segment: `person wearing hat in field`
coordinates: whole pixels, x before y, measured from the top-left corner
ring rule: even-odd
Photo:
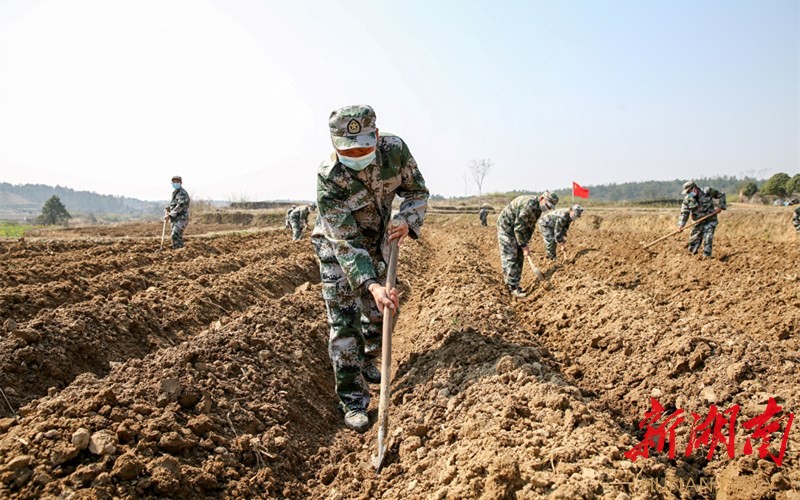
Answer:
[[[795,208],[794,213],[792,220],[794,226],[797,232],[800,233],[800,205]]]
[[[298,206],[295,205],[291,205],[287,210],[285,218],[285,226],[287,229],[291,229],[291,222],[290,215],[293,210]]]
[[[538,222],[541,234],[544,241],[547,259],[556,260],[556,246],[557,242],[561,246],[562,252],[566,254],[566,242],[567,232],[572,222],[581,216],[583,212],[583,208],[576,204],[569,208],[554,210],[542,216]]]
[[[320,262],[322,293],[326,306],[329,325],[329,352],[335,376],[335,388],[346,426],[359,432],[367,431],[369,422],[366,411],[370,400],[368,383],[379,384],[382,375],[374,363],[381,352],[382,336],[382,311],[387,307],[396,314],[399,306],[397,289],[386,290],[384,285],[391,241],[396,240],[400,243],[408,236],[414,239],[419,237],[426,212],[429,192],[409,148],[401,138],[391,134],[379,133],[374,110],[367,105],[353,105],[333,111],[328,120],[334,151],[317,169],[317,203],[319,212],[311,239]],[[392,216],[392,203],[396,195],[402,198],[398,213]]]
[[[312,203],[308,205],[301,205],[292,210],[288,215],[293,233],[293,241],[301,240],[303,229],[309,229],[308,220],[309,213],[316,210],[316,203]]]
[[[488,218],[489,208],[487,204],[483,204],[480,209],[479,212],[479,216],[481,224],[481,226],[486,226],[488,225],[487,220]]]
[[[170,204],[165,207],[165,220],[170,220],[171,224],[171,234],[172,248],[176,249],[184,247],[184,243],[183,234],[188,224],[189,216],[190,197],[188,193],[182,186],[182,180],[181,176],[173,176],[171,180],[173,191]]]
[[[690,254],[696,254],[701,244],[703,245],[703,255],[707,258],[712,257],[712,250],[714,233],[718,223],[718,219],[716,215],[727,208],[725,193],[709,187],[701,189],[692,180],[683,184],[683,192],[684,198],[677,223],[678,229],[682,231],[687,222],[690,215],[693,220],[697,220],[712,214],[713,216],[693,226],[691,230],[687,247]],[[718,207],[714,205],[714,200],[718,200]]]
[[[511,294],[516,297],[521,298],[527,296],[519,285],[521,278],[524,257],[529,254],[528,243],[534,231],[537,220],[545,212],[554,208],[558,201],[557,195],[546,190],[541,196],[526,195],[520,196],[511,201],[501,212],[497,219],[497,233],[502,266],[505,282]]]

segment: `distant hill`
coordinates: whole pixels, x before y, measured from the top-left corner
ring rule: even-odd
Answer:
[[[0,219],[13,220],[24,220],[38,216],[45,201],[53,195],[57,195],[70,213],[74,215],[81,214],[92,214],[98,216],[113,216],[125,219],[159,215],[163,209],[163,203],[146,201],[121,196],[103,195],[87,191],[78,191],[60,186],[50,186],[38,184],[29,184],[13,185],[9,183],[0,183]]]

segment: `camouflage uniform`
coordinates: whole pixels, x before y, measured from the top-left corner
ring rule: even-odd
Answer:
[[[686,224],[690,214],[693,220],[698,220],[716,211],[713,200],[719,200],[719,209],[727,209],[725,193],[709,187],[697,190],[696,195],[693,189],[685,194],[677,224],[680,228]],[[702,222],[693,226],[689,237],[688,248],[690,253],[696,254],[701,244],[703,244],[703,254],[707,257],[711,257],[714,233],[718,223],[718,219],[716,214]]]
[[[317,196],[319,213],[312,235],[312,243],[319,258],[324,300],[330,325],[329,352],[336,378],[336,392],[341,402],[349,409],[365,409],[369,402],[369,390],[361,373],[367,359],[379,355],[381,349],[382,317],[368,288],[373,281],[383,282],[389,257],[388,237],[386,231],[391,219],[392,202],[397,194],[404,200],[394,218],[408,223],[410,238],[419,238],[429,195],[422,176],[406,144],[397,135],[381,134],[378,141],[375,160],[362,171],[354,171],[340,163],[335,152],[319,167],[317,179]],[[334,112],[347,117],[349,113],[359,118],[362,127],[375,126],[367,121],[375,115],[358,116],[361,105]],[[331,116],[331,129],[334,136],[334,115]]]
[[[304,228],[308,227],[308,216],[311,210],[310,205],[301,205],[290,212],[289,216],[290,222],[293,233],[293,240],[300,240],[302,237],[302,233]]]
[[[792,221],[795,228],[799,233],[800,231],[800,206],[799,206],[794,210],[794,215]]]
[[[535,228],[536,223],[542,213],[538,195],[524,195],[516,198],[504,208],[498,217],[496,224],[502,266],[506,284],[512,288],[518,287],[520,282],[524,257],[522,248],[527,246]]]
[[[485,208],[481,208],[479,212],[479,216],[481,224],[481,226],[487,226],[488,211],[489,210]]]
[[[556,243],[564,243],[566,240],[566,235],[572,221],[569,207],[551,211],[544,215],[538,222],[540,230],[545,246],[547,259],[556,260]]]
[[[289,229],[291,229],[291,220],[290,216],[292,211],[297,207],[295,206],[290,206],[292,207],[288,208],[286,213],[285,220],[285,227]]]
[[[171,222],[172,232],[171,230],[172,248],[176,249],[184,246],[183,234],[188,224],[190,212],[189,209],[190,201],[190,197],[187,191],[182,186],[173,191],[170,204],[166,207],[169,211],[169,217]]]

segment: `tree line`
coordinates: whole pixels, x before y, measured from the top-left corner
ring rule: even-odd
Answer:
[[[115,214],[135,216],[158,215],[163,209],[163,203],[145,201],[129,197],[109,195],[103,195],[87,191],[77,191],[66,187],[35,184],[29,184],[13,185],[9,183],[0,183],[0,193],[2,198],[3,209],[26,211],[39,210],[47,200],[56,195],[63,204],[70,212],[101,215]]]

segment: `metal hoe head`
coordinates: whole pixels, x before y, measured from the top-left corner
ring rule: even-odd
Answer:
[[[371,460],[372,465],[376,468],[376,472],[380,473],[382,467],[386,449],[385,436],[385,430],[382,426],[378,430],[378,451],[377,455],[372,455]]]

